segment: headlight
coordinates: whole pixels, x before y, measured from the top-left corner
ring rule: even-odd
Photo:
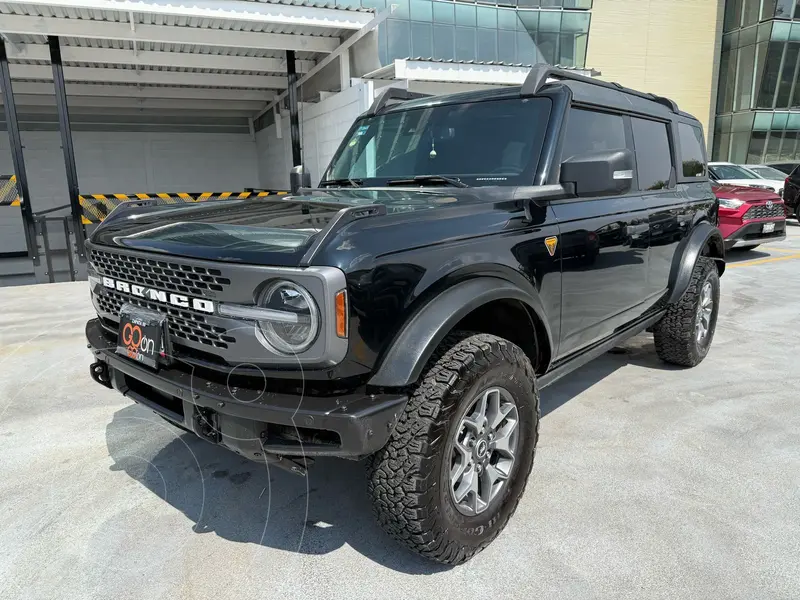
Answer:
[[[301,286],[287,280],[280,280],[270,284],[258,298],[258,306],[265,309],[264,314],[274,311],[277,318],[258,319],[256,329],[256,335],[260,342],[268,348],[282,354],[291,355],[301,353],[310,347],[316,339],[320,328],[320,314],[311,294]]]
[[[719,199],[719,203],[721,207],[731,209],[736,209],[743,205],[744,201],[733,199]]]

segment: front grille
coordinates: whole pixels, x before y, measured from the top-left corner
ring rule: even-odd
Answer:
[[[782,217],[784,216],[784,207],[783,203],[774,203],[770,205],[763,204],[752,206],[745,214],[743,218],[747,220]]]
[[[128,303],[164,313],[168,315],[167,323],[171,339],[182,339],[222,349],[228,348],[228,344],[235,342],[235,338],[227,335],[227,330],[221,327],[210,325],[202,315],[184,310],[150,302],[143,299],[127,296],[111,290],[106,290],[95,298],[101,311],[111,314],[118,318],[120,310],[123,304]]]
[[[222,292],[231,284],[230,280],[222,276],[222,272],[218,269],[193,266],[155,259],[129,256],[98,250],[91,250],[90,259],[98,273],[148,287],[197,296],[209,296],[208,292]]]

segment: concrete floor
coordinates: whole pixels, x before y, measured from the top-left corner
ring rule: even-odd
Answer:
[[[800,419],[797,387],[800,365],[800,227],[791,222],[788,241],[751,252],[733,254],[723,281],[722,311],[711,355],[695,370],[674,369],[658,362],[648,335],[633,339],[621,354],[607,354],[543,393],[544,416],[532,482],[508,528],[487,550],[463,567],[448,569],[424,561],[396,546],[374,526],[358,462],[320,461],[307,480],[253,464],[169,427],[154,415],[90,381],[82,329],[91,312],[85,283],[0,289],[0,599],[145,598],[513,598],[800,598]]]

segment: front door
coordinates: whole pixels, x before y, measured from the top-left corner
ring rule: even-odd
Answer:
[[[634,191],[621,196],[587,197],[552,202],[552,207],[559,225],[562,263],[562,296],[560,356],[565,356],[610,335],[614,330],[642,315],[647,276],[647,265],[649,246],[649,216],[640,194]],[[562,161],[572,156],[606,150],[633,148],[631,127],[628,118],[620,114],[572,107],[569,114],[562,150]]]

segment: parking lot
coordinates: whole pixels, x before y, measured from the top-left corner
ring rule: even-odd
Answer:
[[[320,460],[306,479],[252,463],[173,428],[151,412],[92,382],[82,328],[92,313],[86,282],[0,288],[0,598],[175,598],[639,598],[800,598],[800,418],[797,387],[800,365],[800,226],[790,221],[787,240],[748,252],[732,252],[722,283],[722,306],[714,344],[707,359],[692,371],[670,367],[656,359],[650,335],[641,335],[543,391],[541,437],[530,485],[509,527],[488,549],[463,567],[447,568],[427,562],[396,546],[373,524],[360,463]]]

